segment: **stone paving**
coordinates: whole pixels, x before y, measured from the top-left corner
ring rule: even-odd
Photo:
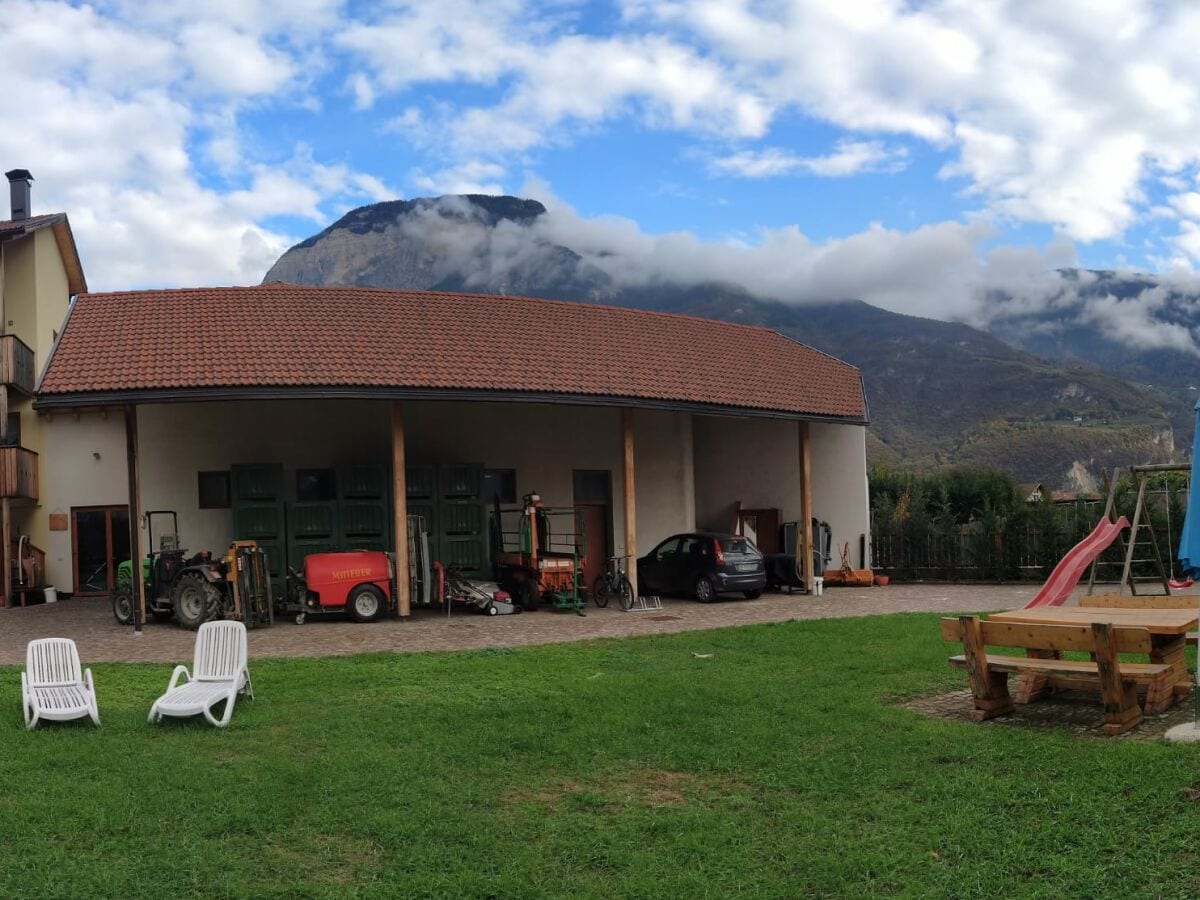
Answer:
[[[862,616],[900,612],[956,612],[1005,609],[1024,605],[1038,588],[1032,585],[909,584],[866,588],[827,588],[821,597],[771,592],[754,601],[731,599],[707,605],[688,600],[665,599],[663,612],[623,613],[613,605],[603,610],[589,606],[586,616],[547,611],[495,617],[457,610],[449,617],[435,611],[416,610],[410,620],[384,620],[368,625],[337,619],[311,619],[299,627],[289,619],[249,633],[251,658],[290,656],[314,657],[376,651],[412,652],[522,646],[644,634],[663,634],[769,622]],[[114,621],[107,601],[75,598],[31,607],[0,609],[0,665],[23,664],[26,643],[35,637],[73,637],[86,662],[111,661],[179,662],[191,660],[195,635],[172,624],[149,623],[140,637]]]
[[[979,727],[1013,727],[1031,729],[1046,729],[1082,736],[1091,736],[1109,740],[1150,741],[1160,739],[1172,726],[1195,720],[1195,709],[1190,698],[1184,699],[1165,712],[1146,715],[1135,729],[1114,737],[1103,735],[1103,706],[1097,694],[1077,691],[1065,691],[1028,704],[1018,704],[1013,713],[976,723]],[[916,698],[902,704],[904,708],[933,717],[969,723],[974,704],[970,690],[960,690],[939,695]]]

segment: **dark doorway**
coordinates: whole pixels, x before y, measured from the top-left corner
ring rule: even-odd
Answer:
[[[78,596],[99,596],[112,593],[116,584],[117,565],[130,558],[130,541],[128,508],[124,506],[84,507],[72,509],[72,531],[74,590]]]
[[[611,552],[611,473],[606,470],[574,470],[573,475],[573,487],[574,505],[580,511],[586,538],[581,563],[585,586],[590,589],[595,580],[603,571]]]
[[[781,552],[780,542],[781,510],[769,508],[765,509],[740,509],[738,513],[738,532],[751,540],[763,554],[773,554]],[[782,552],[794,552],[794,548],[785,548]]]

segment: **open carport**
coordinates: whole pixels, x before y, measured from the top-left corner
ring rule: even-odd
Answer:
[[[836,540],[857,548],[868,529],[864,431],[868,416],[857,369],[767,329],[603,306],[495,296],[270,285],[258,287],[84,294],[76,299],[39,387],[37,406],[47,429],[43,506],[73,526],[47,533],[47,566],[51,579],[81,593],[77,510],[128,510],[102,517],[109,547],[124,521],[139,557],[149,549],[139,514],[148,509],[177,510],[184,546],[219,551],[235,538],[254,537],[270,547],[276,572],[311,550],[372,544],[394,550],[400,572],[406,569],[408,513],[426,515],[438,553],[488,567],[487,510],[497,497],[507,503],[536,491],[548,505],[581,509],[587,517],[592,566],[609,555],[638,556],[669,535],[699,528],[727,531],[761,521],[777,534],[780,522],[817,517],[830,523]],[[274,534],[247,535],[243,523],[276,517]],[[414,605],[401,578],[397,609],[406,617]]]

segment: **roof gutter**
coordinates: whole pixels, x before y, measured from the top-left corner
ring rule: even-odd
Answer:
[[[794,412],[748,407],[608,395],[587,395],[550,392],[533,392],[508,390],[347,387],[316,387],[252,386],[235,387],[158,389],[82,392],[38,395],[34,405],[38,411],[76,410],[124,405],[201,402],[301,399],[418,400],[532,403],[560,405],[606,407],[623,407],[719,416],[798,420],[868,426],[864,393],[864,411],[862,416],[839,416],[830,414]]]

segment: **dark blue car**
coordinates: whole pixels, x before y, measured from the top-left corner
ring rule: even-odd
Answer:
[[[761,596],[767,581],[763,556],[750,540],[742,536],[707,532],[674,535],[664,540],[649,553],[638,560],[638,579],[640,593],[674,596],[691,596],[703,602],[710,602],[722,593],[742,593],[748,600]]]

